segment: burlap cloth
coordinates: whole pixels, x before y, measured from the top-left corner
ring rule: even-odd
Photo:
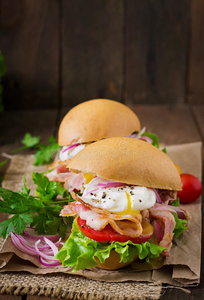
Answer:
[[[21,295],[25,294],[40,295],[70,299],[159,299],[162,291],[162,282],[173,283],[172,278],[173,274],[179,279],[180,285],[195,284],[199,284],[200,270],[200,246],[196,254],[197,260],[192,264],[196,264],[195,269],[180,265],[178,260],[178,265],[173,267],[171,265],[167,265],[160,270],[156,270],[153,277],[150,276],[150,271],[138,273],[134,280],[132,273],[127,270],[125,274],[115,270],[110,276],[108,280],[106,271],[90,271],[82,271],[75,274],[65,274],[64,268],[60,268],[51,270],[52,274],[46,274],[46,269],[40,269],[33,266],[26,262],[22,266],[18,256],[12,253],[1,254],[1,250],[5,247],[5,243],[12,248],[8,241],[0,239],[0,264],[3,260],[3,265],[1,264],[1,271],[5,269],[5,272],[0,274],[0,294],[7,294]],[[28,186],[33,193],[35,189],[31,177],[32,172],[41,172],[45,170],[45,167],[35,167],[32,165],[33,161],[33,155],[21,156],[13,156],[10,166],[5,176],[3,187],[18,191],[23,187],[23,179],[26,173],[27,175]],[[190,172],[189,167],[194,174],[201,178],[201,157],[199,157],[201,150],[201,143],[195,143],[193,144],[170,147],[169,151],[173,150],[171,156],[177,164],[178,163],[177,148],[181,154],[184,147],[188,153],[192,153],[192,147],[198,153],[193,158],[194,166],[197,159],[197,169],[195,170],[192,163],[182,170],[184,172]],[[201,222],[200,217],[197,225],[199,229],[198,236],[200,244]],[[178,160],[181,164],[186,164],[185,154]],[[201,209],[199,200],[194,210]],[[10,251],[19,255],[17,251]],[[15,271],[19,272],[12,273],[7,271]],[[32,275],[25,270],[33,273]],[[152,278],[155,280],[150,282]],[[177,147],[175,152],[174,147]]]

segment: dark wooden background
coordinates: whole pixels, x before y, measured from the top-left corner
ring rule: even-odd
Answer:
[[[8,70],[3,80],[4,88],[4,103],[7,110],[21,109],[70,107],[86,100],[100,97],[118,100],[130,104],[204,104],[204,0],[85,0],[0,0],[0,49],[5,58]]]

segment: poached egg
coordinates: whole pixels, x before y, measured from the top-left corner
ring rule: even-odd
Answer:
[[[84,202],[93,206],[99,208],[106,210],[112,213],[123,214],[138,214],[142,210],[147,209],[154,206],[156,202],[156,197],[155,193],[152,189],[144,187],[138,186],[131,186],[127,185],[118,187],[113,187],[93,189],[90,189],[89,184],[85,184],[85,189],[81,197],[80,197]]]

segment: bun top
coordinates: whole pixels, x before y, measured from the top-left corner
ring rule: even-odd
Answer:
[[[58,137],[58,142],[60,146],[67,146],[74,143],[81,143],[95,141],[105,138],[120,136],[126,136],[130,134],[134,131],[141,131],[140,122],[137,116],[130,108],[123,104],[112,100],[102,99],[96,99],[84,102],[78,105],[73,108],[66,114],[61,123],[59,128]]]
[[[69,162],[67,166],[70,170],[75,172],[90,173],[106,179],[146,187],[171,190],[181,190],[181,181],[180,176],[172,160],[163,152],[154,146],[144,141],[132,138],[122,137],[115,137],[98,141],[89,145],[82,150]]]

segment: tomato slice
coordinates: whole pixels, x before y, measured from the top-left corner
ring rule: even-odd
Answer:
[[[138,237],[133,238],[128,236],[122,235],[113,230],[111,226],[107,225],[102,231],[96,231],[86,224],[86,220],[84,220],[79,217],[78,216],[77,221],[77,222],[82,233],[86,236],[93,240],[100,242],[111,242],[115,241],[122,242],[126,242],[129,240],[133,242],[134,243],[142,243],[146,241],[152,236],[153,232],[153,227],[150,223],[145,220],[143,220],[143,224],[144,228],[143,230],[143,234]]]

